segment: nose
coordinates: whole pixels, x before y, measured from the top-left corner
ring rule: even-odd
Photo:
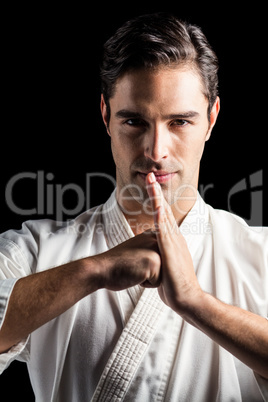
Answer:
[[[164,128],[159,127],[155,127],[150,130],[149,129],[145,137],[144,155],[154,161],[157,162],[161,161],[162,159],[166,159],[168,156],[168,141],[169,137],[168,134]]]

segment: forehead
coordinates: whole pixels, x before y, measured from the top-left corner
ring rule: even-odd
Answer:
[[[177,108],[188,110],[189,109],[197,108],[202,106],[207,107],[208,101],[204,94],[204,90],[200,76],[196,73],[194,69],[185,67],[175,67],[171,68],[141,69],[127,72],[117,80],[114,93],[110,100],[111,107],[120,108],[144,108],[142,109],[158,108],[161,113],[161,109],[174,109],[174,113],[178,111]]]

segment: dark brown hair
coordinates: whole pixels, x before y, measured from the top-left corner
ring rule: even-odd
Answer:
[[[108,119],[110,116],[109,99],[113,96],[115,85],[118,78],[128,71],[141,68],[156,68],[160,66],[172,66],[180,64],[191,64],[199,74],[202,80],[204,88],[204,94],[209,101],[208,116],[210,116],[211,109],[216,99],[218,92],[218,62],[217,57],[208,42],[205,36],[199,27],[183,22],[172,15],[164,13],[158,13],[154,14],[141,16],[127,22],[105,43],[100,73],[101,78],[102,90],[108,113]]]

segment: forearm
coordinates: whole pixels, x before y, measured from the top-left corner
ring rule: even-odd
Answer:
[[[3,325],[0,332],[0,353],[5,351],[26,337],[36,329],[63,313],[84,297],[101,288],[105,288],[109,290],[122,290],[138,284],[144,284],[144,286],[155,287],[159,286],[161,261],[158,251],[156,238],[154,233],[147,233],[135,237],[106,252],[90,257],[69,263],[59,267],[31,275],[17,281],[12,292]]]
[[[195,305],[185,310],[184,319],[199,329],[220,345],[223,347],[264,378],[268,378],[268,321],[264,318],[252,313],[237,307],[228,305],[218,300],[209,294],[204,293]]]
[[[95,258],[93,257],[72,262],[62,266],[38,273],[19,279],[15,285],[10,298],[5,318],[0,333],[0,353],[5,351],[26,337],[32,332],[44,324],[63,313],[84,297],[96,290],[98,286]]]
[[[225,304],[208,294],[202,291],[197,279],[192,259],[185,239],[177,228],[177,223],[170,207],[166,201],[153,173],[149,173],[146,180],[155,222],[157,239],[162,261],[162,280],[159,292],[161,299],[188,322],[196,327],[263,377],[268,378],[268,321],[264,318],[236,307]]]

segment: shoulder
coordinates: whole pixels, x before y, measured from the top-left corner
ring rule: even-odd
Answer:
[[[239,255],[239,258],[254,262],[259,261],[268,268],[268,227],[251,227],[242,218],[227,211],[215,209],[208,205],[209,215],[213,237],[214,244],[216,243],[224,250],[233,254]]]
[[[255,227],[253,226],[249,226],[246,221],[237,215],[224,210],[215,209],[209,205],[207,205],[209,212],[210,219],[211,223],[215,229],[220,225],[223,234],[226,232],[232,236],[230,237],[239,237],[246,238],[254,240],[255,239],[259,241],[267,241],[268,237],[268,227],[262,226]]]
[[[83,257],[86,253],[85,248],[85,243],[87,246],[87,252],[89,252],[90,242],[93,236],[96,226],[101,219],[101,215],[102,205],[87,211],[72,220],[63,222],[48,219],[36,220],[30,220],[23,223],[20,229],[12,229],[5,232],[0,235],[0,254],[6,258],[22,261],[23,260],[31,272],[35,272],[41,264],[43,269]]]

